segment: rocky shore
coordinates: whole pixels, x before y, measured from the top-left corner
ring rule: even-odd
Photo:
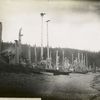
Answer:
[[[92,85],[92,88],[96,89],[97,91],[98,89],[98,93],[97,94],[93,96],[91,100],[100,100],[100,73],[96,74],[98,75],[95,75]]]

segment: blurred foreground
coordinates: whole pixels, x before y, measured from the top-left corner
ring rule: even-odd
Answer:
[[[97,78],[98,74],[99,73],[95,73],[79,74],[73,74],[75,73],[68,75],[70,76],[63,75],[59,75],[55,76],[51,75],[37,74],[33,74],[11,73],[0,73],[0,96],[3,97],[40,97],[44,100],[98,100],[94,98],[99,93],[95,88],[95,80],[97,79],[93,78],[96,76]],[[94,88],[92,88],[93,86]]]

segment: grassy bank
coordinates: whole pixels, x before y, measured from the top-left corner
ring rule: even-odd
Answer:
[[[26,66],[27,67],[20,65],[18,65],[8,64],[1,59],[0,60],[0,97],[37,97],[37,96],[39,97],[33,90],[31,91],[32,83],[31,85],[32,81],[31,83],[32,77],[31,74],[35,73],[33,69],[33,68]],[[28,83],[29,81],[30,83]],[[29,86],[30,84],[31,86]]]
[[[33,85],[35,84],[32,84],[32,78],[31,74],[26,74],[18,73],[20,74],[16,73],[0,73],[0,97],[38,97],[36,96],[40,97],[38,96],[40,95],[36,94],[35,90],[36,92],[35,86],[33,89],[32,86]]]
[[[20,64],[17,65],[9,64],[5,62],[1,59],[0,60],[0,73],[4,72],[11,73],[22,73],[29,74],[34,72],[33,68],[28,66],[24,66]]]

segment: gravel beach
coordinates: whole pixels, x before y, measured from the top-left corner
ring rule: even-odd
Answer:
[[[99,78],[100,74],[96,73],[79,74],[75,74],[75,73],[68,75],[70,76],[64,75],[59,75],[55,76],[51,75],[35,74],[24,74],[18,73],[20,74],[12,73],[0,73],[0,96],[3,97],[40,97],[44,100],[95,100],[94,98],[99,92],[94,86],[96,87],[95,83],[98,76]],[[100,77],[99,80],[100,82]]]

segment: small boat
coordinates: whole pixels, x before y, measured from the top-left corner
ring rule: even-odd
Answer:
[[[69,75],[70,72],[58,71],[60,70],[56,71],[52,74],[57,75]]]
[[[66,71],[62,71],[58,69],[59,70],[55,69],[49,69],[51,70],[46,70],[46,72],[53,73],[53,75],[69,75],[70,72]]]
[[[44,71],[39,72],[42,74],[49,75],[53,75],[53,73]]]
[[[89,72],[87,71],[76,71],[74,72],[73,73],[85,74]]]

